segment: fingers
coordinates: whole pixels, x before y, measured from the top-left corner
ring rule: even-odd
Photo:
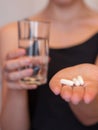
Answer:
[[[31,76],[33,72],[33,70],[31,69],[23,69],[25,70],[16,71],[8,73],[6,73],[6,76],[5,76],[8,81],[16,81],[21,79],[25,77]]]
[[[13,71],[13,70],[28,66],[31,64],[35,65],[38,64],[44,64],[48,62],[48,57],[45,58],[45,59],[41,57],[37,56],[36,57],[32,57],[26,56],[28,57],[25,56],[20,58],[9,60],[7,60],[4,66],[5,71]],[[44,59],[44,60],[43,61],[43,59]]]
[[[32,75],[33,71],[32,69],[24,69],[26,70],[22,70],[17,72],[18,71],[14,72],[6,73],[6,77],[5,75],[7,87],[10,89],[14,89],[21,90],[26,89],[24,90],[35,89],[37,88],[37,85],[33,84],[35,85],[29,85],[22,83],[20,79],[24,78],[22,77],[27,77]]]
[[[13,50],[8,53],[6,57],[6,59],[12,59],[17,58],[26,54],[25,50],[23,49],[16,49],[18,50]]]
[[[63,86],[61,90],[61,93],[60,94],[63,99],[68,102],[71,100],[72,92],[72,87],[67,86]]]
[[[32,59],[29,57],[22,57],[24,58],[19,58],[7,61],[5,65],[4,64],[4,69],[7,71],[13,71],[13,70],[21,68],[27,66],[32,63]]]
[[[79,85],[78,87],[74,87],[73,90],[72,94],[71,101],[73,104],[79,104],[79,101],[80,103],[83,99],[84,94],[84,90],[85,88],[81,86],[81,88]]]
[[[36,57],[37,58],[27,57],[25,55],[25,50],[23,49],[18,49],[13,51],[12,51],[9,53],[8,54],[6,58],[5,64],[3,69],[4,71],[4,76],[6,77],[4,77],[6,81],[8,88],[15,89],[34,89],[38,86],[36,85],[26,85],[20,82],[19,82],[22,78],[31,76],[33,73],[33,69],[28,66],[30,66],[34,63],[37,64],[41,63],[40,62],[38,58]],[[25,67],[25,69],[21,69],[23,68]],[[42,63],[42,60],[41,61]],[[29,67],[26,67],[27,66]]]
[[[87,105],[88,104],[93,101],[98,93],[98,84],[95,80],[94,83],[89,85],[85,88],[84,101]]]
[[[77,104],[81,101],[83,100],[84,90],[84,88],[80,87],[81,86],[77,87],[63,86],[61,90],[61,94],[60,94],[63,99],[68,102],[72,102],[73,104]]]
[[[61,88],[62,88],[61,84],[60,84],[59,79],[57,79],[55,77],[52,78],[51,81],[49,82],[49,86],[50,86],[51,91],[56,95],[59,95],[61,91]],[[55,80],[56,79],[56,80]],[[56,81],[56,82],[55,82]]]
[[[62,78],[55,76],[50,80],[50,81],[49,85],[51,90],[52,90],[52,92],[56,95],[60,94],[61,98],[68,102],[72,102],[73,104],[77,104],[83,100],[84,93],[84,89],[86,89],[82,86],[71,86],[63,85],[60,83],[60,79]]]
[[[37,85],[27,85],[26,83],[26,85],[19,82],[20,81],[14,81],[16,82],[9,81],[8,83],[7,81],[7,86],[9,89],[18,90],[24,90],[22,89],[27,90],[36,89],[37,87]]]
[[[58,95],[59,94],[63,100],[68,101],[66,102],[70,102],[75,105],[79,104],[81,101],[84,101],[84,103],[88,104],[92,102],[95,98],[98,93],[98,83],[95,81],[91,81],[90,83],[86,83],[86,81],[84,86],[72,86],[74,87],[65,85],[61,86],[63,85],[59,84],[59,80],[54,80],[53,78],[50,82],[50,88],[55,95]]]

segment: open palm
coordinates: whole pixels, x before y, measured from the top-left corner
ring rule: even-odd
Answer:
[[[98,67],[96,65],[90,64],[81,64],[77,65],[63,69],[58,72],[54,75],[50,81],[49,86],[50,84],[50,88],[53,92],[53,93],[57,95],[60,94],[62,98],[66,101],[71,102],[74,104],[78,104],[80,101],[84,101],[85,103],[89,103],[93,100],[94,100],[98,93]],[[64,85],[62,86],[60,82],[60,81],[62,78],[65,79],[71,79],[69,80],[74,79],[72,78],[79,76],[77,75],[81,75],[83,77],[84,81],[84,85],[82,86],[70,86]]]

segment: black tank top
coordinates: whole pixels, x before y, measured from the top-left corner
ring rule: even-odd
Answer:
[[[28,94],[29,100],[29,108],[31,120],[31,129],[29,130],[73,130],[71,129],[80,130],[98,130],[98,124],[93,125],[88,127],[81,124],[74,115],[69,106],[67,102],[66,102],[59,96],[54,95],[50,89],[48,84],[52,76],[58,71],[64,68],[75,65],[83,63],[94,63],[97,55],[98,53],[98,34],[95,34],[95,35],[85,42],[79,45],[74,46],[74,47],[58,49],[51,49],[50,47],[50,55],[51,59],[49,65],[48,79],[48,83],[44,85],[40,86],[37,90],[30,90]]]

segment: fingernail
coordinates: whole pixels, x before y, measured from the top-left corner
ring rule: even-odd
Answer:
[[[79,104],[79,98],[76,94],[72,99],[72,103],[76,105]]]
[[[36,89],[37,87],[37,85],[34,85],[28,88],[30,89],[33,90],[31,89]]]
[[[57,86],[54,91],[55,95],[59,95],[60,94],[60,90]]]
[[[70,102],[70,98],[66,98],[65,100],[66,102]]]
[[[75,105],[79,104],[79,101],[78,100],[74,100],[73,103]]]
[[[91,101],[89,96],[85,96],[84,101],[86,104],[89,104],[90,102]]]

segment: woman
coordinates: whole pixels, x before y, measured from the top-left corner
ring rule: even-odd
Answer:
[[[46,9],[33,18],[32,17],[29,19],[40,19],[44,20],[51,21],[50,47],[50,57],[48,79],[48,83],[42,86],[36,87],[38,86],[29,86],[25,87],[20,85],[17,81],[21,78],[32,74],[32,70],[26,70],[18,72],[15,70],[20,68],[21,62],[23,67],[24,66],[31,63],[30,59],[25,59],[23,58],[19,59],[20,56],[24,56],[25,52],[23,49],[13,50],[13,48],[17,47],[17,28],[16,23],[10,25],[2,29],[1,34],[1,38],[2,48],[9,44],[10,48],[8,47],[4,49],[6,53],[2,57],[7,57],[5,61],[4,60],[6,77],[5,91],[7,87],[5,103],[3,108],[2,117],[2,128],[5,130],[28,130],[30,125],[30,130],[65,130],[63,129],[69,130],[73,129],[78,130],[98,130],[98,89],[97,85],[98,85],[97,81],[98,71],[97,67],[98,39],[98,14],[90,9],[84,4],[83,0],[50,0],[48,5]],[[86,96],[84,99],[84,89],[81,87],[76,87],[72,88],[68,86],[61,87],[59,84],[59,79],[67,75],[68,79],[78,75],[81,74],[88,84],[88,86],[94,86],[94,89],[88,89],[92,87],[87,87],[87,93],[92,93],[92,98]],[[67,67],[69,68],[65,69],[63,74],[60,72],[51,80],[49,89],[49,82],[53,75],[60,70]],[[89,70],[87,71],[86,67],[89,67]],[[29,109],[28,106],[28,98],[29,100]],[[27,93],[27,89],[31,90]],[[33,89],[38,88],[35,90]],[[61,76],[58,75],[61,74]]]

